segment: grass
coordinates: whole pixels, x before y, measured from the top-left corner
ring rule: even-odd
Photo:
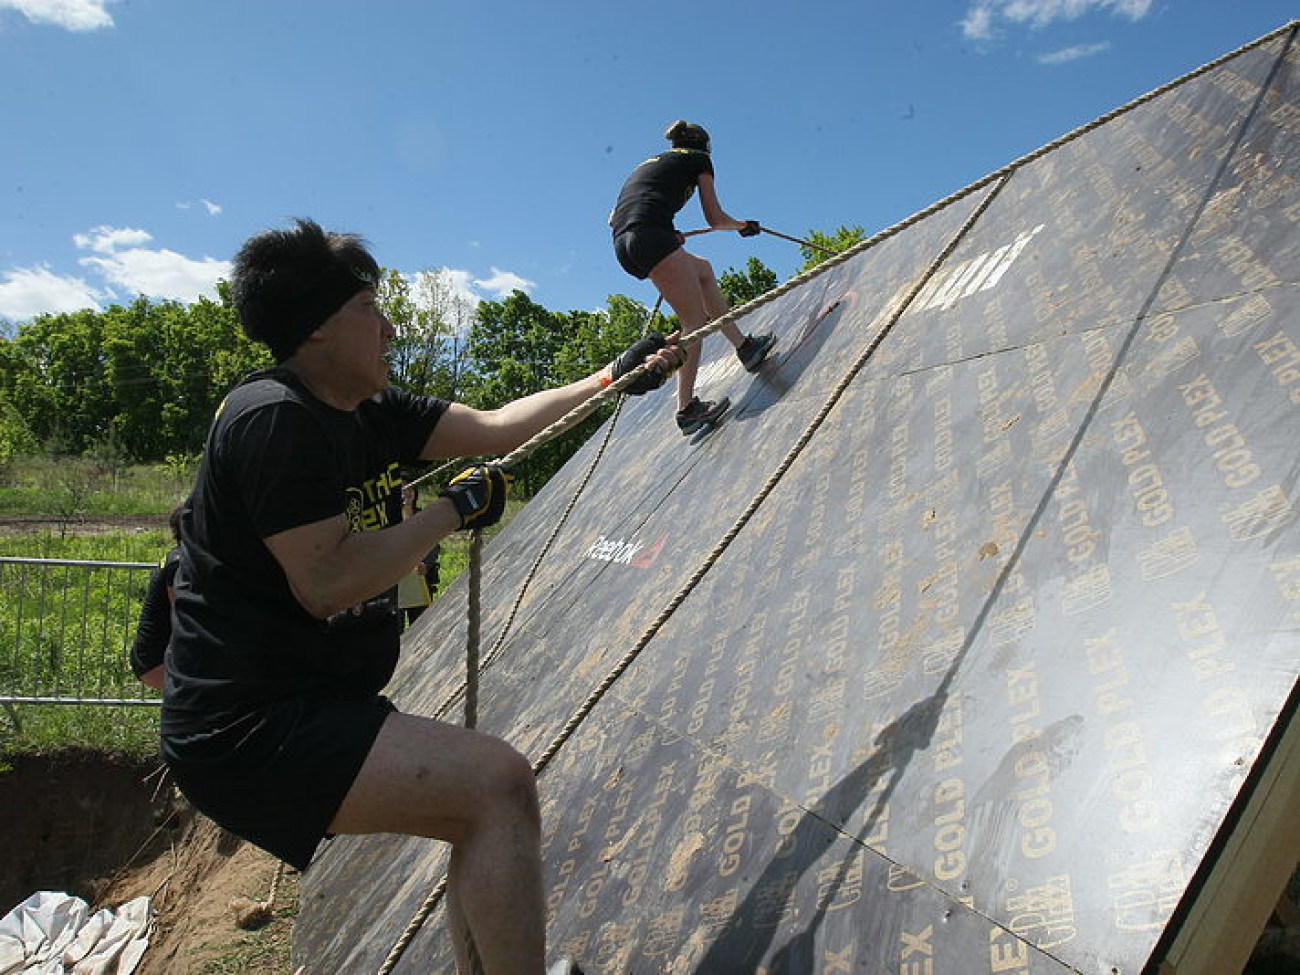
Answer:
[[[0,531],[0,556],[38,558],[157,563],[172,545],[169,531],[159,527],[129,527],[106,530],[100,527],[70,525],[58,530],[45,529],[31,532]]]
[[[165,517],[188,491],[193,478],[193,465],[185,462],[127,467],[108,464],[88,458],[40,456],[21,459],[6,465],[0,485],[0,517],[51,517],[70,526],[85,518]]]
[[[43,705],[22,704],[4,706],[5,722],[0,731],[0,755],[31,754],[50,754],[63,751],[84,749],[106,754],[119,754],[137,758],[146,758],[158,755],[158,708],[142,706],[133,707],[94,705]]]
[[[217,947],[212,945],[198,946],[191,950],[192,969],[201,975],[246,975],[253,972],[269,972],[286,973],[291,971],[291,959],[293,924],[298,910],[298,894],[296,881],[277,898],[277,906],[267,923],[252,930],[240,931],[235,938]]]
[[[21,523],[0,532],[0,556],[114,562],[156,563],[172,545],[165,519],[190,480],[167,467],[146,467],[108,472],[87,461],[38,458],[6,470],[5,483],[0,488],[0,516],[53,523],[34,532]],[[85,641],[77,634],[90,631],[108,648],[123,647],[120,660],[113,649],[99,651],[109,669],[92,680],[99,696],[137,697],[139,689],[126,666],[125,651],[132,636],[145,576],[139,572],[134,588],[103,592],[97,583],[90,599],[75,593],[69,596],[70,609],[58,603],[59,586],[78,585],[88,569],[71,576],[50,575],[44,585],[14,573],[0,575],[6,596],[0,604],[0,633],[11,634],[0,647],[0,678],[8,667],[20,685],[11,690],[25,697],[46,692]],[[157,754],[158,710],[153,706],[24,704],[4,706],[0,713],[0,764],[7,755],[85,748],[140,757]],[[440,594],[468,567],[470,534],[459,532],[441,543]],[[511,501],[503,524],[517,513],[523,502]],[[31,687],[32,679],[48,686]],[[45,674],[32,676],[31,667]]]

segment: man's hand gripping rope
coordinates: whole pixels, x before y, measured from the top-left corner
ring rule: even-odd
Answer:
[[[496,524],[504,513],[509,486],[513,479],[513,471],[501,464],[479,464],[466,468],[456,475],[439,494],[450,500],[458,513],[461,529],[481,529]]]

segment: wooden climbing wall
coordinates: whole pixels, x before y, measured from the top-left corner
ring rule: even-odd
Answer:
[[[690,441],[674,430],[670,389],[626,402],[593,477],[547,551],[482,682],[478,724],[536,758],[693,578],[695,582],[541,773],[550,942],[595,973],[1046,973],[1233,972],[1233,929],[1250,942],[1300,849],[1295,825],[1294,713],[1300,660],[1300,528],[1296,522],[1300,397],[1300,53],[1286,29],[979,184],[742,318],[744,331],[773,330],[780,342],[759,375],[743,373],[719,337],[708,340],[700,391],[736,404],[716,432]],[[332,840],[306,874],[293,953],[309,973],[376,972],[445,868],[445,849],[425,840],[371,836]],[[592,461],[599,434],[486,550],[483,649],[495,645],[526,577]],[[412,631],[391,695],[405,710],[436,714],[463,677],[464,579]],[[396,972],[452,971],[440,909],[408,944]],[[1233,866],[1262,851],[1273,866],[1251,875],[1254,906],[1222,919]]]

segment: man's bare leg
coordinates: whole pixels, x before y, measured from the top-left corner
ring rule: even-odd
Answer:
[[[456,971],[462,975],[482,975],[482,966],[467,921],[461,908],[456,884],[452,879],[456,866],[457,859],[453,850],[444,900],[448,926],[456,962]]]
[[[470,942],[477,951],[485,975],[538,975],[544,970],[545,915],[540,854],[540,819],[534,774],[526,759],[506,743],[489,735],[419,717],[394,713],[388,717],[357,778],[331,824],[329,831],[342,834],[388,832],[429,837],[453,844],[452,865],[447,894],[458,963],[470,957]]]

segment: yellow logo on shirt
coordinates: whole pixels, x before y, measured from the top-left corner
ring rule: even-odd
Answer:
[[[365,482],[359,487],[349,487],[347,491],[346,518],[351,532],[376,531],[385,528],[392,522],[387,502],[395,494],[399,493],[404,482],[399,472],[399,466],[395,461],[378,477]]]

